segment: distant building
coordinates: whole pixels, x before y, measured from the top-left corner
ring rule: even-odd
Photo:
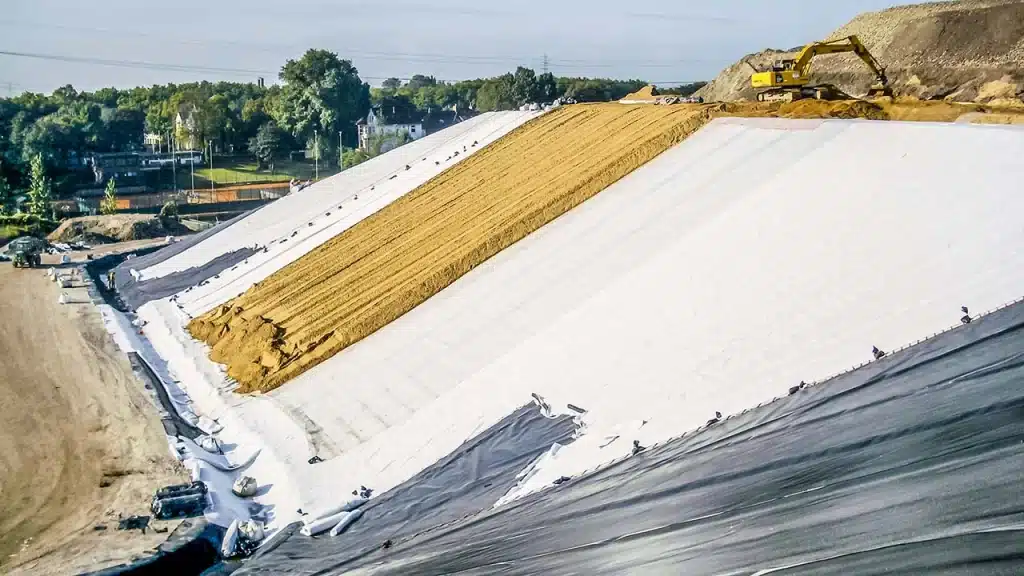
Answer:
[[[423,121],[423,127],[426,134],[429,135],[471,118],[479,114],[479,113],[473,110],[464,110],[460,111],[457,107],[453,106],[439,111],[429,111]]]
[[[162,151],[165,139],[163,135],[154,133],[144,133],[144,146],[149,149],[150,152],[155,153]]]
[[[198,121],[198,109],[193,103],[180,106],[174,120],[175,132],[174,146],[175,150],[193,150],[197,148]]]
[[[384,109],[378,106],[370,110],[365,120],[360,120],[357,124],[359,140],[359,148],[364,151],[368,151],[374,138],[384,138],[380,152],[385,152],[401,144],[403,140],[415,141],[427,135],[424,128],[422,115],[414,109],[406,110],[394,108]]]
[[[122,152],[115,153],[94,154],[90,160],[90,164],[94,175],[96,184],[103,184],[113,178],[121,182],[138,178],[141,171],[140,155],[136,152]]]

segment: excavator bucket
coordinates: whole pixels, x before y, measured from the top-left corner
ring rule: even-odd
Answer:
[[[871,98],[891,97],[894,95],[894,91],[890,86],[881,84],[874,84],[869,90],[867,96]]]

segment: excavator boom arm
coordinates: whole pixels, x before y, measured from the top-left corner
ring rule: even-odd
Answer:
[[[819,55],[852,52],[856,54],[872,71],[880,83],[887,84],[887,77],[884,69],[858,38],[854,35],[838,40],[812,43],[806,46],[798,55],[795,61],[794,70],[799,73],[799,77],[808,78],[813,58]]]

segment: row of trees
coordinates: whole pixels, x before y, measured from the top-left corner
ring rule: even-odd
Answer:
[[[32,185],[33,162],[40,161],[58,194],[71,191],[85,159],[95,153],[141,150],[145,133],[160,135],[164,141],[191,142],[195,148],[232,153],[251,153],[263,169],[274,169],[274,160],[285,151],[317,147],[322,162],[341,161],[338,146],[355,147],[357,143],[356,123],[375,104],[387,109],[410,109],[424,115],[447,109],[487,111],[514,109],[528,102],[549,102],[563,96],[582,102],[615,100],[645,85],[644,81],[554,77],[522,67],[499,77],[451,83],[441,82],[430,76],[417,75],[405,82],[393,77],[374,90],[362,80],[352,63],[327,50],[309,50],[300,58],[286,62],[279,73],[281,84],[267,87],[255,83],[211,82],[159,85],[126,89],[106,88],[93,92],[78,92],[69,84],[48,95],[29,93],[0,100],[0,195],[23,194]],[[191,120],[177,127],[175,118],[181,113]],[[356,163],[361,159],[351,153],[347,162]]]

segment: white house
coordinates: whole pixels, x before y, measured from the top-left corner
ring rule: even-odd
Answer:
[[[378,107],[370,110],[365,120],[360,120],[357,124],[359,140],[359,148],[368,152],[373,138],[383,136],[385,140],[381,147],[381,152],[385,152],[402,144],[402,140],[406,138],[410,141],[417,140],[426,135],[423,125],[423,121],[415,111],[396,110],[393,106],[390,110],[382,110]]]
[[[175,117],[175,129],[174,148],[177,150],[191,150],[195,149],[197,144],[198,126],[197,116],[199,111],[195,105],[182,105],[179,109]]]

